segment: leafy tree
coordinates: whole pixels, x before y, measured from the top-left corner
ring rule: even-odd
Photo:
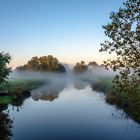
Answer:
[[[43,56],[39,58],[40,62],[40,63],[42,67],[41,69],[44,70],[42,69],[47,69],[47,71],[55,71],[56,70],[58,66],[58,62],[57,58],[52,57],[54,56],[49,55],[47,56]]]
[[[0,84],[5,83],[7,78],[7,77],[11,71],[11,68],[10,68],[6,65],[9,64],[11,59],[11,57],[8,53],[0,52]]]
[[[87,64],[86,66],[84,61],[81,61],[81,63],[76,63],[76,64],[73,69],[74,71],[74,73],[82,73],[86,71],[87,69]]]
[[[55,72],[66,72],[65,67],[61,64],[59,63],[58,59],[52,56],[53,55],[50,55],[46,56],[42,56],[38,58],[39,57],[35,57],[37,56],[31,58],[26,65],[17,67],[16,69],[20,71],[22,70],[35,71],[40,71]]]
[[[101,44],[102,46],[103,47],[99,50],[102,51],[107,51],[110,53],[115,53],[118,57],[114,60],[108,59],[110,60],[105,61],[104,63],[107,69],[111,68],[115,71],[119,71],[119,75],[116,75],[113,82],[115,83],[115,87],[121,91],[129,93],[132,93],[138,86],[140,82],[140,0],[127,0],[124,4],[123,8],[119,8],[119,12],[112,12],[110,16],[111,22],[104,26],[103,27],[105,30],[105,35],[109,37],[110,39]]]
[[[28,61],[27,66],[26,66],[28,70],[35,70],[35,71],[39,69],[39,61],[38,57],[34,56],[36,57],[32,57],[30,61]]]

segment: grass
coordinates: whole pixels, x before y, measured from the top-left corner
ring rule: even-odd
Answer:
[[[8,104],[12,103],[12,97],[10,96],[3,96],[5,97],[0,97],[0,105],[3,104]]]
[[[9,82],[5,85],[3,85],[0,87],[0,91],[7,91],[8,93],[9,94],[5,96],[1,96],[0,99],[0,104],[11,104],[13,101],[13,99],[18,98],[20,98],[24,96],[23,93],[24,94],[23,90],[24,91],[30,91],[37,88],[45,83],[43,80],[37,80],[39,79],[35,80],[23,79],[19,79],[17,80],[13,80],[7,81]],[[23,96],[21,96],[22,94]]]
[[[101,77],[98,82],[97,81],[94,85],[93,83],[93,89],[104,92],[105,93],[107,93],[110,89],[111,91],[112,85],[113,87],[112,78],[108,77]]]
[[[33,80],[15,80],[14,81],[10,81],[9,80],[8,85],[6,89],[8,92],[14,92],[18,90],[25,90],[29,91],[34,89],[37,88],[43,84],[45,83],[43,81]]]

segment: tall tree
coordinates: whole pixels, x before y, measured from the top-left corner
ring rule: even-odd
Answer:
[[[104,62],[106,67],[107,68],[111,68],[115,71],[119,71],[120,74],[115,76],[114,81],[117,88],[118,89],[124,92],[128,92],[132,93],[138,86],[140,82],[140,0],[127,0],[127,1],[123,3],[123,8],[119,8],[119,12],[112,12],[110,16],[111,22],[104,26],[103,27],[105,30],[105,35],[109,37],[110,39],[101,44],[102,46],[103,47],[99,50],[102,51],[107,51],[110,53],[114,53],[117,55],[117,59],[113,60],[110,59]]]
[[[7,64],[9,64],[11,59],[11,57],[8,53],[0,52],[0,84],[4,83],[5,82],[6,82],[7,77],[9,74],[11,70],[12,69],[8,67]]]

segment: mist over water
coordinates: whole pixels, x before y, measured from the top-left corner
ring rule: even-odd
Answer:
[[[89,66],[87,71],[83,73],[78,74],[74,74],[72,68],[66,68],[67,72],[65,73],[48,72],[39,72],[23,71],[15,71],[17,70],[12,71],[12,72],[9,76],[9,80],[16,80],[23,79],[27,80],[37,79],[53,82],[51,83],[71,82],[75,80],[82,80],[80,79],[84,78],[88,80],[89,79],[93,79],[93,80],[97,78],[104,77],[111,77],[113,78],[116,73],[117,75],[117,73],[111,70],[107,70],[103,68],[99,67],[95,67],[95,68],[91,66]]]
[[[18,109],[18,112],[14,110],[10,105],[9,108],[9,114],[11,118],[14,118],[13,129],[13,136],[11,140],[39,139],[44,140],[48,139],[53,140],[59,140],[57,139],[65,140],[67,139],[78,140],[76,139],[83,140],[104,139],[115,140],[125,139],[130,140],[138,140],[140,136],[139,132],[140,130],[139,125],[129,118],[122,110],[118,110],[113,106],[108,105],[105,101],[105,95],[99,92],[94,91],[91,84],[99,81],[106,77],[113,78],[116,73],[106,70],[102,68],[96,68],[88,67],[88,70],[84,73],[78,74],[74,74],[72,69],[69,68],[66,73],[35,72],[28,72],[26,71],[22,72],[14,71],[10,74],[9,79],[10,81],[27,80],[32,80],[43,81],[44,84],[37,88],[38,89],[31,90],[31,97],[27,98],[23,103]]]
[[[89,66],[87,71],[83,73],[79,74],[74,74],[73,69],[72,67],[66,67],[67,71],[66,73],[62,73],[44,72],[37,72],[21,71],[17,71],[15,70],[10,74],[9,79],[10,81],[15,80],[15,81],[22,80],[32,80],[43,81],[44,83],[43,85],[38,88],[31,91],[31,95],[34,100],[39,100],[39,99],[43,100],[43,99],[47,100],[52,100],[58,97],[60,92],[62,92],[66,86],[71,85],[75,86],[73,87],[79,90],[82,89],[83,89],[90,83],[94,84],[94,83],[99,81],[101,77],[105,77],[114,78],[112,77],[116,74],[113,71],[104,69],[105,68],[97,67],[95,68],[91,66]]]

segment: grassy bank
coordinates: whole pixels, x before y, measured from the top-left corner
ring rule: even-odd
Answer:
[[[112,93],[108,93],[106,97],[106,102],[110,104],[115,105],[119,108],[123,109],[127,114],[137,122],[140,123],[140,90],[137,91],[139,91],[138,93],[134,93],[128,94],[127,93],[123,94]]]
[[[101,91],[102,92],[107,93],[111,90],[113,85],[112,81],[113,79],[109,77],[101,77],[98,81],[92,82],[92,89],[97,91]]]
[[[25,91],[30,91],[37,88],[45,83],[44,81],[38,80],[31,80],[19,79],[17,80],[12,80],[8,81],[8,82],[6,85],[2,85],[0,88],[1,91],[7,92],[7,95],[5,96],[1,96],[0,99],[0,104],[8,104],[12,103],[13,100],[17,98],[23,98],[25,93]]]
[[[92,85],[93,90],[101,91],[105,93],[106,95],[106,102],[112,105],[116,105],[117,107],[122,109],[132,118],[137,122],[140,123],[140,86],[137,90],[137,93],[128,93],[130,94],[126,93],[125,94],[117,93],[112,93],[111,90],[113,85],[112,80],[112,78],[106,78],[105,77],[101,78],[98,82],[94,82]]]
[[[13,81],[9,81],[7,86],[6,89],[7,90],[9,90],[7,91],[11,93],[12,92],[16,92],[21,90],[25,90],[29,91],[33,89],[37,88],[43,84],[45,83],[43,81],[33,80],[15,80]]]
[[[5,97],[0,97],[0,105],[3,104],[8,104],[12,103],[13,100],[11,96],[3,96]]]

